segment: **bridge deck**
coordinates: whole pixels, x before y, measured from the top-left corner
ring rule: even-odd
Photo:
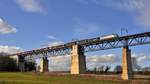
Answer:
[[[56,56],[57,55],[63,55],[70,54],[71,52],[71,46],[76,44],[80,45],[84,47],[84,51],[86,52],[93,51],[102,50],[114,48],[119,48],[125,46],[133,46],[146,44],[150,44],[150,32],[143,32],[145,33],[131,34],[133,35],[121,36],[122,37],[108,39],[100,40],[100,37],[93,38],[91,39],[87,39],[76,41],[71,42],[61,45],[49,47],[37,49],[23,52],[9,55],[10,56],[18,55],[19,56],[38,55],[36,54],[46,54],[44,53]]]

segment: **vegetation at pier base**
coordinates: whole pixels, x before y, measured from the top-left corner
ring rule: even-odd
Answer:
[[[13,59],[5,56],[1,56],[0,54],[0,71],[17,71],[18,70],[17,67],[16,61]]]
[[[105,80],[94,77],[86,76],[78,76],[64,75],[48,74],[44,73],[46,74],[32,73],[23,73],[17,72],[19,73],[15,72],[17,73],[11,72],[1,72],[0,75],[0,84],[149,84],[150,82],[150,81],[146,80],[142,81],[137,80],[129,81],[115,80],[117,79],[113,80]]]
[[[13,72],[19,71],[19,68],[17,64],[17,60],[6,56],[8,54],[4,53],[0,53],[0,71],[6,72],[4,71]],[[25,71],[30,71],[35,70],[35,63],[30,61],[24,61],[25,65]]]

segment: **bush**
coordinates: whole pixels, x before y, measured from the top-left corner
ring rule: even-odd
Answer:
[[[4,56],[0,56],[0,71],[17,71],[17,65],[15,60],[11,58]]]

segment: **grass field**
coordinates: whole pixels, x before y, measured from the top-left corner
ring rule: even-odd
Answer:
[[[150,84],[150,81],[146,80],[139,80],[141,81],[137,80],[130,81],[114,80],[103,80],[93,77],[85,77],[81,76],[77,75],[79,76],[63,75],[51,75],[43,74],[27,73],[21,73],[17,72],[19,73],[7,72],[1,72],[0,75],[0,84]]]

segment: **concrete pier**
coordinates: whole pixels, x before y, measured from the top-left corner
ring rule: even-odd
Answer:
[[[83,50],[83,47],[78,45],[74,45],[72,46],[71,59],[71,74],[81,74],[86,72],[86,61]]]
[[[49,62],[47,57],[43,57],[41,62],[40,63],[40,72],[48,72],[49,71],[48,68],[48,62]]]
[[[123,46],[122,54],[123,52],[122,56],[123,54],[122,59],[122,76],[121,76],[123,80],[129,80],[133,78],[132,68],[131,55],[131,50],[127,47],[129,46],[125,46],[124,48]]]
[[[18,67],[21,72],[25,72],[25,62],[24,58],[26,57],[22,56],[18,56]]]

